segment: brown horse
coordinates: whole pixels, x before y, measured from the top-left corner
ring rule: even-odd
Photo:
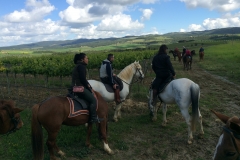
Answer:
[[[185,56],[183,59],[184,66],[184,70],[187,69],[187,70],[191,69],[192,59],[190,56]]]
[[[199,59],[200,61],[203,60],[204,54],[204,52],[199,52]]]
[[[220,113],[211,110],[222,122],[226,124],[223,128],[223,131],[218,141],[213,158],[213,160],[239,160],[240,158],[240,120],[238,116],[229,117]]]
[[[23,126],[23,123],[21,119],[20,120],[20,115],[19,113],[24,109],[16,108],[13,101],[9,100],[0,100],[0,134],[9,134],[14,132],[19,129]]]
[[[74,126],[83,125],[89,121],[89,116],[86,114],[79,115],[71,118],[68,117],[70,112],[70,104],[67,97],[57,96],[56,97],[52,97],[46,100],[39,104],[34,105],[32,108],[32,122],[31,126],[32,130],[32,145],[34,160],[42,160],[44,156],[43,141],[43,135],[42,126],[47,130],[48,136],[46,144],[50,155],[50,159],[53,160],[57,159],[54,152],[57,152],[60,156],[64,156],[66,154],[57,147],[56,140],[57,135],[60,130],[62,124],[65,125]],[[108,109],[108,105],[101,96],[98,92],[94,92],[97,98],[98,102],[98,107],[97,114],[99,118],[103,119],[97,124],[98,128],[98,132],[100,137],[103,141],[104,145],[104,149],[108,154],[113,154],[113,151],[109,148],[107,140],[107,131]],[[90,137],[92,130],[92,124],[90,123],[88,124],[86,144],[89,147],[91,147],[90,141]]]
[[[174,62],[176,59],[176,57],[178,57],[178,61],[181,62],[182,57],[182,53],[180,51],[170,50],[169,53],[172,53],[174,58]]]

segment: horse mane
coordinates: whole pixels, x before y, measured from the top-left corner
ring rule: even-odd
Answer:
[[[125,79],[123,80],[129,79],[132,75],[133,77],[132,70],[133,66],[135,62],[133,63],[132,63],[124,68],[118,75],[118,77],[121,79]]]
[[[14,103],[12,100],[0,100],[0,109],[13,108],[14,108],[15,104]]]
[[[13,109],[15,105],[15,103],[11,100],[0,100],[0,113],[2,109],[3,110],[6,110],[10,116],[13,115],[14,115]]]

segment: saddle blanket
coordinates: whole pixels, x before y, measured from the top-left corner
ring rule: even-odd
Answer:
[[[81,104],[75,100],[71,98],[67,97],[68,100],[70,105],[69,104],[70,108],[70,112],[68,116],[68,118],[76,117],[76,116],[84,114],[87,115],[89,115],[89,113],[88,109]]]

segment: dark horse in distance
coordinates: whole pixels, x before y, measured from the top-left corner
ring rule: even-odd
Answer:
[[[192,62],[192,58],[190,56],[186,56],[183,58],[184,70],[186,69],[187,70],[191,69]]]
[[[23,123],[21,119],[20,120],[20,115],[19,113],[24,109],[16,108],[13,101],[9,100],[0,100],[0,134],[5,134],[7,135],[14,132],[19,129],[23,126]]]
[[[182,56],[181,57],[181,52],[179,51],[175,52],[174,50],[170,50],[169,53],[172,53],[174,58],[174,62],[176,59],[176,57],[178,57],[178,61],[181,62]]]
[[[73,117],[69,118],[70,110],[70,103],[68,98],[63,96],[56,96],[48,99],[44,101],[39,104],[35,104],[32,108],[32,122],[31,126],[32,134],[32,147],[33,151],[34,159],[35,160],[43,159],[44,155],[43,156],[44,151],[43,142],[43,135],[42,126],[47,130],[48,136],[46,144],[50,155],[50,159],[53,160],[57,159],[54,152],[57,152],[60,156],[64,156],[66,154],[59,149],[56,143],[57,134],[60,131],[61,125],[75,126],[87,124],[89,120],[89,114],[83,114]],[[102,119],[97,125],[99,136],[103,141],[105,151],[110,154],[113,154],[113,151],[109,148],[107,140],[107,131],[108,109],[108,104],[104,100],[99,93],[94,91],[97,98],[98,103],[97,116]],[[92,130],[92,123],[88,123],[86,144],[89,148],[91,146],[90,141],[90,137]]]

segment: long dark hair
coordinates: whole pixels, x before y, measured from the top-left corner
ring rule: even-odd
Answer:
[[[159,49],[158,54],[164,54],[166,49],[168,49],[168,47],[164,44],[162,45],[161,45]]]
[[[74,64],[76,64],[80,61],[84,59],[86,55],[85,53],[78,53],[76,54],[75,54],[74,58],[73,62],[74,60]]]

